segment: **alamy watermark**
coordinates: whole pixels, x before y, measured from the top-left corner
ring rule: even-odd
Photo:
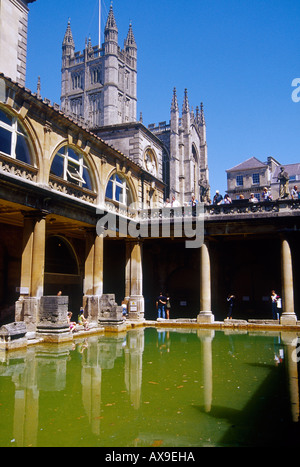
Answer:
[[[295,347],[295,348],[292,353],[292,358],[293,362],[298,363],[299,363],[300,359],[300,340],[297,336],[292,342],[291,345]]]
[[[300,102],[300,78],[297,78],[293,79],[291,86],[295,88],[293,91],[291,95],[292,101],[296,103]]]
[[[186,238],[186,248],[200,248],[204,242],[204,203],[199,203],[195,206],[185,206],[177,208],[162,208],[158,209],[154,208],[140,211],[135,211],[134,206],[129,206],[124,213],[115,212],[115,205],[108,203],[104,209],[97,209],[97,215],[103,216],[98,221],[96,227],[97,236],[110,237],[153,238]],[[129,214],[133,212],[138,213],[136,217],[131,218]]]

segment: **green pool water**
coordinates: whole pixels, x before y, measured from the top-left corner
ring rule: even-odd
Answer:
[[[0,447],[22,446],[63,447],[83,446],[104,447],[158,447],[245,446],[293,446],[299,438],[298,424],[299,398],[297,366],[291,358],[291,351],[279,334],[256,334],[182,329],[168,330],[148,328],[132,330],[119,336],[96,336],[62,345],[35,346],[23,351],[0,354]]]

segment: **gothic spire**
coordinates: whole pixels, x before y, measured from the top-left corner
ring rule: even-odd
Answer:
[[[132,24],[130,23],[128,34],[126,39],[124,42],[124,47],[127,52],[134,58],[136,59],[137,57],[137,47],[135,39],[132,28]]]
[[[187,92],[187,89],[185,89],[184,97],[183,108],[183,113],[188,113],[189,111],[189,104]]]
[[[117,25],[116,22],[114,15],[112,3],[111,4],[110,9],[106,25],[105,30],[113,30],[118,31]]]
[[[110,54],[117,55],[118,51],[118,30],[116,22],[114,15],[112,4],[111,4],[109,13],[104,33],[105,41],[105,54]]]
[[[195,120],[198,125],[200,124],[200,117],[199,108],[197,105],[196,110],[196,115]]]
[[[41,97],[41,80],[39,75],[38,79],[37,88],[37,98],[40,99]]]
[[[171,105],[171,111],[178,111],[178,103],[176,90],[175,86],[173,92],[173,97]]]
[[[74,57],[75,49],[75,44],[74,42],[70,24],[70,20],[69,18],[67,29],[64,38],[62,46],[62,58],[64,67],[67,64],[68,60],[72,59]]]
[[[72,33],[70,24],[70,20],[69,18],[68,23],[67,29],[66,31],[63,42],[63,46],[70,46],[75,48],[75,44],[74,42]]]
[[[205,125],[205,121],[204,108],[202,101],[201,103],[200,118],[200,123],[203,125]]]
[[[135,38],[133,32],[132,25],[130,22],[128,34],[126,39],[125,44],[128,47],[135,47],[136,49],[136,43]]]

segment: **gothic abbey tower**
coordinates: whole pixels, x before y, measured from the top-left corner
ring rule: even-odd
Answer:
[[[203,106],[196,108],[196,114],[190,108],[186,89],[185,91],[181,117],[179,111],[176,90],[174,89],[171,107],[170,123],[163,122],[158,125],[150,125],[146,129],[141,120],[137,122],[137,47],[131,24],[122,50],[118,44],[118,30],[112,6],[111,5],[104,32],[104,43],[93,47],[89,38],[83,52],[76,52],[70,23],[69,21],[62,45],[62,71],[61,104],[63,111],[140,165],[147,171],[165,182],[165,198],[174,196],[182,204],[188,203],[193,193],[198,200],[206,201],[209,197],[209,189],[207,155],[206,128]],[[153,198],[153,204],[163,201]]]
[[[87,42],[83,52],[76,52],[71,27],[69,22],[63,42],[62,51],[62,81],[61,100],[62,110],[67,114],[83,118],[88,128],[94,130],[100,127],[136,121],[137,89],[137,49],[131,25],[122,51],[118,45],[118,30],[111,5],[104,33],[104,42],[101,49],[99,45],[92,47],[90,38]]]

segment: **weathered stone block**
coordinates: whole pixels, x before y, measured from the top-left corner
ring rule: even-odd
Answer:
[[[86,315],[89,322],[90,323],[97,323],[100,307],[100,302],[101,298],[102,297],[94,295],[96,296],[84,296],[83,302],[85,313],[85,317]]]
[[[100,303],[99,302],[100,308],[99,313],[99,317],[98,319],[99,323],[109,322],[113,322],[118,323],[123,321],[122,312],[122,306],[118,306],[118,305],[115,301],[115,295],[113,294],[105,294],[101,296]]]
[[[69,327],[67,319],[68,305],[68,296],[44,296],[40,298],[39,316],[37,330],[40,333],[56,333],[69,332]]]
[[[15,321],[20,322],[24,321],[27,328],[27,332],[35,332],[36,330],[37,321],[39,306],[39,299],[32,297],[25,297],[27,298],[22,298],[17,301],[15,305]]]
[[[20,339],[25,337],[27,331],[26,326],[24,322],[14,322],[9,324],[3,325],[0,329],[0,339],[7,341],[13,340]]]

